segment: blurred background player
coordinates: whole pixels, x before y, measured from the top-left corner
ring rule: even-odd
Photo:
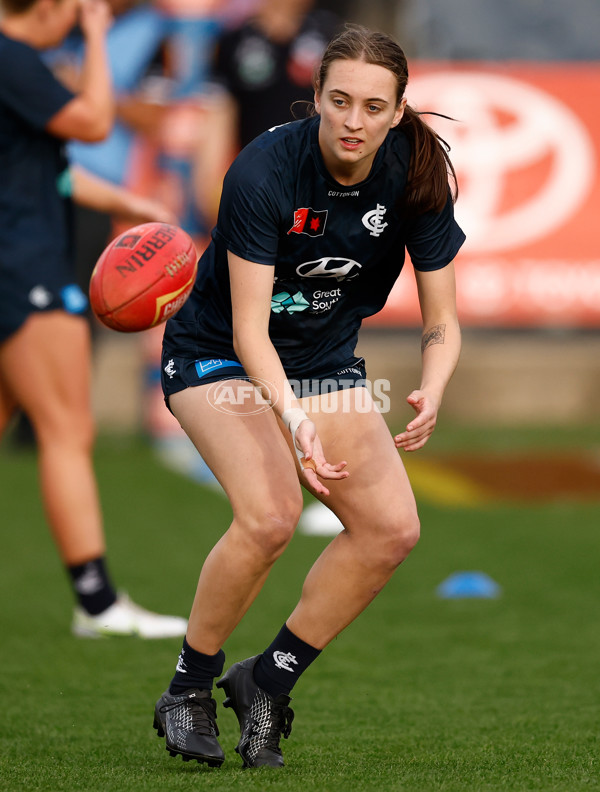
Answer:
[[[131,188],[140,194],[138,173],[143,163],[147,141],[153,142],[167,105],[165,96],[167,87],[161,78],[163,49],[168,32],[168,18],[151,3],[134,0],[107,0],[114,19],[106,36],[106,48],[115,100],[115,119],[109,133],[103,140],[91,142],[78,139],[67,142],[68,162],[83,166],[91,173],[117,185]],[[77,284],[86,292],[93,267],[107,244],[119,230],[120,220],[106,211],[75,203],[73,209],[75,275]],[[43,58],[61,82],[76,94],[80,90],[85,52],[85,38],[80,26],[76,25],[58,46],[44,52]],[[12,445],[31,446],[36,443],[28,416],[21,413],[11,434]],[[91,321],[92,339],[96,339],[98,323]]]
[[[83,314],[88,302],[75,280],[73,261],[72,199],[95,208],[127,217],[128,223],[174,219],[164,206],[133,194],[78,169],[70,169],[65,153],[65,140],[72,138],[90,142],[102,140],[110,131],[114,116],[114,103],[106,51],[106,34],[111,22],[110,8],[101,0],[3,0],[0,27],[0,239],[0,435],[17,407],[25,411],[34,427],[39,451],[40,482],[45,512],[62,559],[68,571],[77,601],[71,630],[77,635],[136,634],[150,639],[184,634],[185,619],[149,613],[115,591],[106,567],[102,518],[92,460],[93,428],[90,394],[90,332]],[[40,57],[40,51],[58,45],[78,19],[86,44],[79,92],[75,95],[53,76]]]
[[[329,41],[338,29],[338,20],[329,12],[315,8],[315,0],[261,0],[252,16],[241,26],[223,33],[217,43],[213,78],[226,89],[235,107],[235,122],[232,128],[237,132],[237,148],[242,148],[268,128],[306,115],[306,108],[313,98],[312,82],[314,71]],[[304,107],[292,108],[295,104],[305,102]]]
[[[220,90],[212,105],[210,120],[200,132],[196,176],[197,197],[212,227],[216,219],[221,184],[225,171],[237,153],[266,129],[303,117],[313,97],[312,81],[314,72],[328,43],[339,28],[339,21],[333,13],[318,8],[313,0],[258,0],[251,16],[240,24],[225,28],[216,41],[211,80]]]
[[[180,7],[176,0],[165,0],[159,4],[145,0],[108,0],[114,21],[107,34],[107,53],[115,96],[115,122],[106,138],[95,142],[71,140],[67,147],[69,161],[114,184],[125,187],[138,195],[155,197],[175,211],[180,225],[193,236],[199,251],[205,247],[205,226],[192,197],[188,150],[185,141],[195,135],[207,64],[211,55],[217,23],[213,14],[214,0],[195,0],[191,7]],[[140,355],[144,363],[140,420],[145,433],[163,464],[204,483],[212,483],[214,478],[172,416],[165,410],[160,385],[160,351],[162,332],[149,331],[140,337]],[[74,226],[76,282],[86,292],[94,265],[108,242],[129,224],[107,212],[77,203],[74,207]],[[85,39],[80,26],[76,26],[61,44],[45,53],[44,58],[56,76],[74,92],[79,91],[85,52]],[[36,444],[30,423],[21,413],[11,435],[12,445],[23,446]],[[92,337],[96,342],[104,331],[92,317],[91,323]]]

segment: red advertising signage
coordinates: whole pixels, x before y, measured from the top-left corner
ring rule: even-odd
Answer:
[[[454,122],[431,116],[425,118],[451,146],[451,156],[458,175],[460,195],[454,211],[468,238],[456,261],[459,314],[463,325],[519,327],[591,327],[600,325],[600,106],[600,64],[551,63],[472,64],[419,64],[412,68],[407,94],[409,103],[422,111],[432,111],[453,117]],[[413,325],[420,322],[414,277],[408,265],[401,275],[383,311],[368,324]]]

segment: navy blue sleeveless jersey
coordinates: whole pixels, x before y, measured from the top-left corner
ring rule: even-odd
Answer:
[[[85,297],[74,283],[72,256],[70,183],[63,142],[46,132],[45,125],[74,96],[52,74],[42,61],[37,51],[26,44],[0,34],[0,342],[15,331],[32,311],[60,308],[77,312],[85,306]]]
[[[197,282],[189,300],[165,328],[164,353],[189,358],[222,358],[237,361],[232,345],[232,323],[227,251],[253,262],[275,268],[269,333],[288,377],[314,376],[330,371],[353,356],[362,319],[378,312],[384,305],[409,251],[413,265],[420,270],[435,270],[446,266],[455,256],[465,238],[454,218],[451,196],[441,213],[429,212],[410,219],[402,206],[410,157],[409,141],[401,130],[392,129],[377,154],[368,179],[350,187],[341,186],[327,173],[318,144],[319,117],[279,126],[261,135],[240,153],[225,177],[217,224],[210,244],[200,261]]]

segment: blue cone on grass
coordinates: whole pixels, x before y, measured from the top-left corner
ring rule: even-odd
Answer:
[[[440,598],[447,599],[455,599],[478,598],[491,599],[498,598],[501,594],[501,587],[491,578],[483,572],[475,571],[465,571],[463,572],[457,572],[451,575],[438,586],[437,590],[437,594]]]

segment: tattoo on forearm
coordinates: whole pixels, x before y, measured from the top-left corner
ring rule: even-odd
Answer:
[[[426,348],[434,344],[443,344],[445,340],[445,332],[446,324],[440,324],[431,328],[424,333],[422,337],[421,348],[422,354],[426,349]]]

